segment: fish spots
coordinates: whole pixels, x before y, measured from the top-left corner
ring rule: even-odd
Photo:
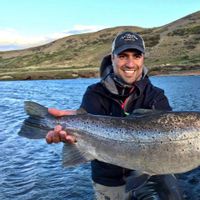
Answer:
[[[138,131],[138,134],[142,134],[142,131]]]
[[[120,130],[118,131],[123,132],[123,129],[121,128],[118,129]]]

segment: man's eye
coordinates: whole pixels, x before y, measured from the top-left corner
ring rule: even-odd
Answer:
[[[143,56],[140,54],[136,54],[135,57],[137,59],[141,58]]]
[[[119,55],[118,58],[120,59],[124,59],[127,58],[123,55]]]

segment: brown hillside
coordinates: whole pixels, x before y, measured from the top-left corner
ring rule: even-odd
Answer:
[[[29,78],[33,79],[44,78],[63,78],[80,76],[95,76],[102,57],[111,52],[111,43],[114,37],[118,32],[128,30],[134,31],[140,33],[144,38],[146,45],[146,64],[150,69],[158,71],[180,70],[197,69],[200,64],[200,11],[199,11],[164,26],[149,29],[145,28],[131,26],[118,27],[106,29],[97,32],[77,35],[69,36],[41,46],[22,50],[14,51],[0,52],[0,79],[25,79]],[[89,71],[91,74],[87,75]]]

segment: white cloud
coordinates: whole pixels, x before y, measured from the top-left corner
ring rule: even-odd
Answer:
[[[0,29],[0,51],[13,50],[18,49],[22,49],[30,47],[37,46],[50,42],[57,39],[65,37],[71,35],[78,34],[82,33],[93,32],[106,28],[107,27],[99,26],[92,26],[78,25],[74,25],[73,29],[69,30],[66,30],[62,32],[52,33],[48,35],[30,36],[25,35],[14,29],[8,28],[4,29]]]

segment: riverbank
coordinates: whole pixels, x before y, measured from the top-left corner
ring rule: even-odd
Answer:
[[[12,72],[0,73],[0,81],[7,81],[26,80],[42,80],[61,79],[66,79],[85,78],[95,78],[99,77],[99,68],[89,68],[91,69],[86,68],[88,69],[84,69],[78,70],[79,69],[69,71],[67,70],[61,70],[41,71],[21,72],[15,71],[17,72]],[[149,70],[148,76],[191,76],[200,75],[200,68],[196,69],[188,70]]]
[[[191,76],[200,75],[200,70],[193,70],[189,71],[176,71],[165,73],[160,73],[160,74],[158,73],[156,74],[157,73],[153,74],[155,73],[151,74],[150,72],[150,76]]]

